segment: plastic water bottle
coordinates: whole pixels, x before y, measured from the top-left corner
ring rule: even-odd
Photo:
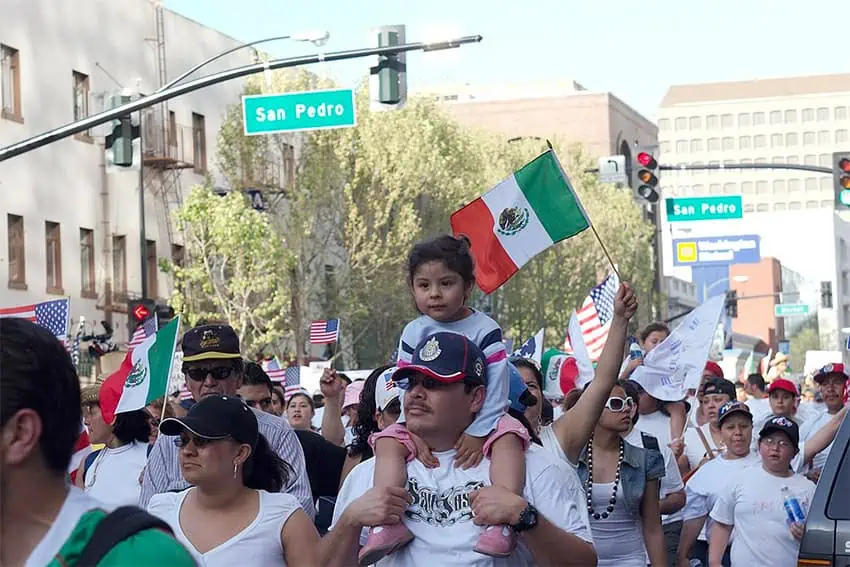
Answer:
[[[632,360],[639,359],[643,358],[643,352],[636,338],[630,335],[629,339],[629,358]]]
[[[782,486],[781,491],[783,498],[783,505],[786,512],[787,519],[789,523],[805,523],[806,518],[798,499],[793,495],[788,486]]]

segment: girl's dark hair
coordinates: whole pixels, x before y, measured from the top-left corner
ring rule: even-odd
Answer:
[[[640,339],[641,343],[645,342],[649,335],[655,332],[662,332],[669,336],[670,332],[671,332],[669,326],[662,322],[654,322],[647,325],[640,333]]]
[[[634,381],[628,380],[619,380],[618,383],[624,390],[627,397],[631,399],[636,409],[638,406],[640,395],[640,390]],[[636,424],[639,418],[639,412],[635,410],[635,414],[632,420],[632,427]]]
[[[290,465],[283,460],[274,452],[263,434],[260,434],[256,445],[251,455],[243,466],[243,482],[246,487],[258,490],[265,490],[271,493],[278,493],[288,486],[295,473]]]
[[[516,419],[526,428],[528,432],[532,442],[538,445],[542,446],[542,442],[532,427],[530,423],[523,413],[511,408],[508,409],[508,414]]]
[[[285,408],[289,409],[288,408],[292,401],[297,397],[302,397],[307,400],[308,404],[315,413],[315,403],[310,395],[302,392],[300,392],[291,396],[285,404]]]
[[[475,283],[474,268],[474,263],[470,248],[470,240],[465,236],[442,235],[417,243],[412,249],[408,259],[408,282],[412,283],[416,270],[425,263],[436,261],[443,262],[449,270],[458,273],[462,278],[465,284],[469,286]]]
[[[151,432],[151,417],[149,413],[143,409],[116,414],[114,423],[112,427],[114,436],[120,441],[125,444],[135,441],[147,443]]]
[[[533,361],[525,358],[512,358],[511,361],[517,369],[524,368],[530,371],[534,377],[537,384],[542,393],[544,387],[543,382],[543,376],[541,371]]]
[[[385,365],[374,370],[365,380],[359,403],[357,407],[357,421],[352,430],[353,440],[348,449],[348,455],[352,457],[361,456],[363,460],[373,457],[373,452],[368,443],[368,439],[371,434],[379,431],[378,425],[374,415],[377,408],[375,397],[375,386],[378,379],[384,371],[392,367],[392,365]]]

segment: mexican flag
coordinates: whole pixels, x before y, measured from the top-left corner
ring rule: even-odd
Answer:
[[[179,323],[179,316],[165,325],[155,334],[148,337],[138,346],[128,353],[121,367],[110,379],[117,375],[123,386],[114,413],[116,414],[141,409],[153,401],[166,395],[177,342]]]
[[[497,185],[484,195],[451,215],[451,225],[454,233],[468,236],[472,245],[472,251],[476,264],[476,280],[481,290],[488,294],[501,286],[532,258],[555,243],[569,238],[589,228],[590,221],[578,197],[566,176],[553,150],[548,150]]]

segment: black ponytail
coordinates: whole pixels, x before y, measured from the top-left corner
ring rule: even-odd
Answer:
[[[243,465],[243,482],[246,487],[258,490],[264,490],[271,493],[277,493],[288,487],[293,476],[294,472],[290,465],[280,458],[272,449],[265,437],[260,433],[256,446],[248,460]]]

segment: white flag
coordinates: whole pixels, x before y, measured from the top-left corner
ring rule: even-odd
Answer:
[[[581,328],[576,311],[573,311],[568,326],[568,336],[578,370],[578,376],[576,382],[576,387],[581,389],[592,380],[595,374],[594,368],[582,334]]]
[[[718,323],[724,308],[725,296],[719,295],[711,298],[685,316],[681,324],[676,327],[666,339],[644,357],[644,364],[636,368],[631,377],[656,399],[667,401],[678,401],[687,397],[687,390],[697,388],[701,379]]]

